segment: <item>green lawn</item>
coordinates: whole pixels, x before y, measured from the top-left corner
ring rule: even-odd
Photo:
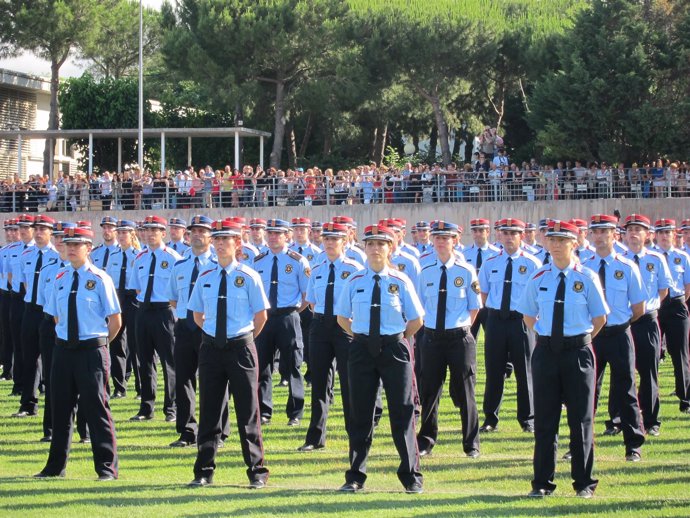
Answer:
[[[120,480],[105,484],[96,483],[89,445],[74,444],[65,479],[35,480],[30,477],[46,463],[48,445],[37,442],[41,435],[40,418],[21,420],[7,417],[18,408],[18,399],[8,396],[11,386],[6,383],[0,385],[0,508],[10,516],[157,516],[274,515],[441,516],[574,516],[593,515],[690,517],[690,416],[679,414],[676,400],[667,395],[673,390],[672,367],[668,360],[661,366],[662,434],[657,438],[651,437],[643,449],[643,461],[635,464],[625,463],[622,436],[602,437],[604,416],[597,420],[595,476],[601,481],[594,499],[586,501],[573,497],[568,462],[559,461],[556,496],[541,500],[526,498],[531,478],[532,436],[522,433],[515,419],[515,379],[509,380],[499,433],[482,437],[482,456],[474,460],[463,457],[459,436],[459,416],[445,397],[442,405],[440,441],[430,457],[423,459],[422,470],[425,478],[424,495],[405,495],[396,477],[397,459],[385,415],[374,439],[366,491],[352,496],[334,491],[343,483],[347,460],[347,445],[339,402],[334,406],[329,423],[329,439],[326,450],[305,454],[294,451],[303,443],[306,425],[288,429],[284,415],[276,411],[272,424],[264,429],[267,466],[272,470],[268,488],[258,492],[243,488],[247,482],[235,431],[219,454],[217,475],[213,487],[193,490],[184,486],[191,480],[195,449],[171,449],[167,445],[176,438],[173,424],[162,421],[160,410],[155,421],[134,424],[126,420],[139,408],[134,398],[113,401],[120,458]],[[278,409],[283,409],[287,389],[274,389]],[[479,358],[478,395],[483,393],[483,359]],[[568,435],[564,417],[561,429]],[[604,396],[600,408],[607,408]]]

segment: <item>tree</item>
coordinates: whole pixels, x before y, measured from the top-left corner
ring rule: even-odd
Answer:
[[[50,98],[50,111],[48,129],[54,130],[59,128],[59,117],[58,94],[60,69],[73,49],[80,45],[88,46],[100,29],[101,10],[99,0],[0,0],[0,39],[13,48],[32,52],[51,63]],[[44,153],[44,175],[51,174],[54,152],[54,141],[47,138]]]

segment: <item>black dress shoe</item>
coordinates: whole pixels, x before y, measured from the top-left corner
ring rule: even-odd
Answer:
[[[593,498],[594,494],[593,490],[586,488],[576,492],[576,497],[581,498],[588,499]]]
[[[266,482],[265,480],[257,479],[258,480],[253,480],[249,482],[248,488],[251,489],[262,489],[266,487]]]
[[[322,449],[326,446],[322,445],[317,445],[305,443],[304,445],[300,446],[297,450],[297,451],[302,452],[309,452],[317,450]]]
[[[11,415],[13,416],[12,417],[20,418],[33,417],[37,415],[37,413],[24,410],[21,410]]]
[[[404,488],[406,494],[419,494],[423,493],[423,488],[421,483],[419,482],[414,482],[404,487],[406,488]]]
[[[200,477],[195,479],[188,484],[188,487],[202,487],[210,485],[212,483],[208,478],[204,477]]]
[[[626,454],[625,458],[627,462],[637,462],[641,461],[641,454],[633,451]]]
[[[491,433],[499,431],[497,425],[483,424],[478,430],[482,433]]]
[[[535,497],[539,498],[551,495],[553,491],[546,489],[541,488],[539,489],[534,489],[528,493],[527,497]]]
[[[652,436],[657,437],[660,435],[660,428],[658,425],[654,425],[646,429],[647,434]]]
[[[298,426],[300,423],[300,418],[292,418],[288,421],[287,426],[291,427]]]
[[[190,446],[196,443],[193,441],[189,441],[181,439],[171,442],[169,446],[175,448],[182,448]]]
[[[526,433],[534,433],[534,426],[531,424],[526,424],[522,426],[522,431]]]
[[[617,426],[613,425],[615,426],[607,427],[606,429],[603,433],[604,436],[613,436],[618,434],[621,432],[621,428]]]
[[[46,443],[50,443],[52,440],[52,436],[46,435],[47,436],[43,436],[40,440],[39,438],[39,442]]]
[[[34,477],[33,478],[41,479],[56,478],[64,478],[65,474],[50,474],[42,471],[32,476]]]
[[[107,482],[116,480],[116,477],[110,474],[103,474],[98,477],[97,481],[102,482]]]
[[[358,492],[364,489],[364,486],[358,482],[354,481],[350,482],[347,482],[340,487],[338,491],[343,492],[353,493]]]
[[[165,420],[167,422],[175,422],[176,420],[176,416],[174,415],[166,415]]]
[[[270,417],[262,416],[261,419],[261,424],[264,425],[268,425],[271,423],[271,419]]]
[[[563,460],[571,460],[572,458],[572,454],[570,450],[566,452],[563,457]]]
[[[471,449],[473,450],[469,450],[466,454],[467,457],[472,458],[478,458],[480,455],[480,451],[477,449]]]
[[[427,456],[431,454],[431,449],[430,449],[424,448],[426,449],[421,449],[419,452],[419,456],[422,457],[423,457]]]
[[[138,414],[136,414],[129,419],[130,421],[137,422],[150,420],[154,419],[152,415],[147,416]]]
[[[126,393],[124,392],[115,392],[111,397],[111,399],[121,399],[126,397]]]

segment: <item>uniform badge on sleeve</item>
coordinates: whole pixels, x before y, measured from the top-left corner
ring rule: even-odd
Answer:
[[[397,284],[390,284],[388,287],[388,292],[392,294],[398,294],[399,292],[399,285]]]
[[[94,280],[87,280],[85,287],[88,290],[94,290],[96,286],[96,281]]]
[[[679,257],[675,257],[674,260],[674,264],[678,265],[681,264],[681,258]]]
[[[481,293],[480,292],[480,286],[478,281],[474,281],[471,283],[471,287],[473,291],[477,294]]]
[[[584,284],[580,281],[575,281],[573,285],[573,291],[577,293],[581,293],[582,292],[584,288]]]
[[[349,277],[351,272],[345,271],[344,270],[341,274],[341,279],[345,280],[346,279]]]
[[[167,261],[162,261],[161,264],[161,268],[166,269],[169,267],[169,262]]]
[[[462,277],[456,277],[454,281],[454,285],[459,288],[460,286],[461,288],[464,284],[464,278]]]
[[[525,274],[527,271],[527,267],[525,265],[521,265],[520,267],[519,265],[518,272],[521,274]]]
[[[291,264],[287,264],[285,268],[285,273],[289,274],[292,273],[293,269],[293,266]]]
[[[614,277],[616,280],[620,280],[624,278],[624,274],[623,271],[617,270],[614,273]]]
[[[649,272],[653,272],[654,270],[654,264],[652,263],[647,263],[646,268]]]
[[[234,285],[239,288],[243,287],[245,284],[245,278],[242,276],[237,276],[234,281]]]
[[[406,271],[405,270],[406,265],[401,263],[397,265],[398,270],[402,272]]]

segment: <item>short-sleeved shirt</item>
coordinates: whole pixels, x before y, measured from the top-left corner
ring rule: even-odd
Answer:
[[[122,269],[123,261],[127,261],[127,264],[125,272],[125,281],[124,285],[126,290],[134,271],[134,262],[141,251],[132,247],[131,247],[124,251],[120,248],[114,252],[110,257],[105,271],[112,279],[116,289],[120,287],[120,277],[122,273]]]
[[[481,249],[482,257],[482,264],[479,268],[491,257],[501,251],[499,248],[487,242],[483,247],[479,247],[475,244],[463,249],[462,254],[467,262],[477,270],[479,251]]]
[[[408,276],[415,286],[417,285],[418,278],[421,271],[421,267],[418,259],[414,256],[412,256],[399,248],[396,248],[391,255],[390,259],[393,265],[400,271],[404,273]]]
[[[183,255],[187,250],[191,248],[191,246],[187,244],[183,241],[173,242],[174,241],[169,241],[166,246],[167,246],[177,252],[178,254]]]
[[[314,313],[324,314],[325,308],[325,300],[331,263],[325,255],[326,260],[316,265],[309,280],[306,295],[306,301],[314,305]],[[363,266],[343,255],[332,262],[334,266],[334,291],[333,298],[334,308],[344,287],[347,283],[350,276],[355,273],[362,270]]]
[[[660,252],[666,260],[673,280],[673,284],[669,291],[669,296],[674,297],[685,296],[685,286],[690,284],[690,256],[684,252],[674,247],[666,251],[659,249]]]
[[[106,251],[109,251],[108,258],[108,263],[110,260],[110,256],[116,251],[121,248],[118,243],[113,243],[115,244],[109,245],[101,244],[92,249],[90,255],[90,259],[93,265],[101,269],[106,270],[108,265],[104,264]]]
[[[38,261],[40,252],[43,255],[41,268],[59,260],[59,254],[52,244],[50,244],[41,249],[36,246],[27,248],[21,255],[21,262],[20,279],[25,285],[26,289],[26,293],[24,297],[24,302],[30,303],[32,298],[34,282],[36,272],[40,275],[40,270],[37,270]],[[37,289],[37,294],[40,287],[38,284]]]
[[[187,314],[187,307],[191,294],[190,289],[195,262],[198,262],[198,271],[196,283],[201,273],[208,270],[216,264],[215,255],[209,250],[198,256],[190,256],[175,263],[168,287],[168,296],[170,301],[176,301],[176,306],[175,310],[177,318],[186,318]]]
[[[626,258],[635,263],[635,257],[638,257],[640,273],[643,287],[646,292],[646,303],[645,307],[646,313],[649,313],[658,310],[660,306],[660,302],[659,290],[664,289],[669,289],[673,286],[673,281],[667,264],[663,256],[658,252],[646,250],[644,246],[638,255],[630,250],[624,254]]]
[[[20,293],[22,289],[23,275],[22,270],[23,266],[22,261],[22,256],[27,250],[35,245],[35,241],[32,240],[27,243],[20,241],[14,246],[9,249],[6,261],[6,267],[5,271],[12,275],[11,286],[11,290],[16,293]]]
[[[510,299],[510,310],[517,311],[518,303],[531,274],[542,265],[537,258],[520,249],[512,256],[503,250],[487,259],[482,265],[478,274],[478,278],[481,292],[487,295],[486,306],[497,310],[501,309],[503,291],[506,287],[505,274],[509,256],[512,260],[512,267]]]
[[[309,276],[311,272],[308,261],[302,256],[286,247],[276,255],[270,250],[261,254],[255,258],[253,268],[260,275],[266,294],[270,294],[271,279],[273,264],[273,257],[277,258],[278,285],[277,296],[278,308],[301,307],[303,295],[306,293]]]
[[[42,268],[39,277],[39,288],[37,294],[37,304],[43,307],[44,313],[47,313],[46,308],[48,302],[51,298],[54,290],[55,281],[58,274],[68,263],[59,259],[58,260],[50,263]]]
[[[164,245],[154,250],[148,249],[140,253],[135,260],[134,265],[134,272],[129,280],[128,289],[138,290],[137,300],[144,303],[148,283],[152,257],[155,256],[156,260],[150,302],[158,303],[163,302],[169,302],[168,289],[174,264],[181,259],[181,256],[173,250]]]

